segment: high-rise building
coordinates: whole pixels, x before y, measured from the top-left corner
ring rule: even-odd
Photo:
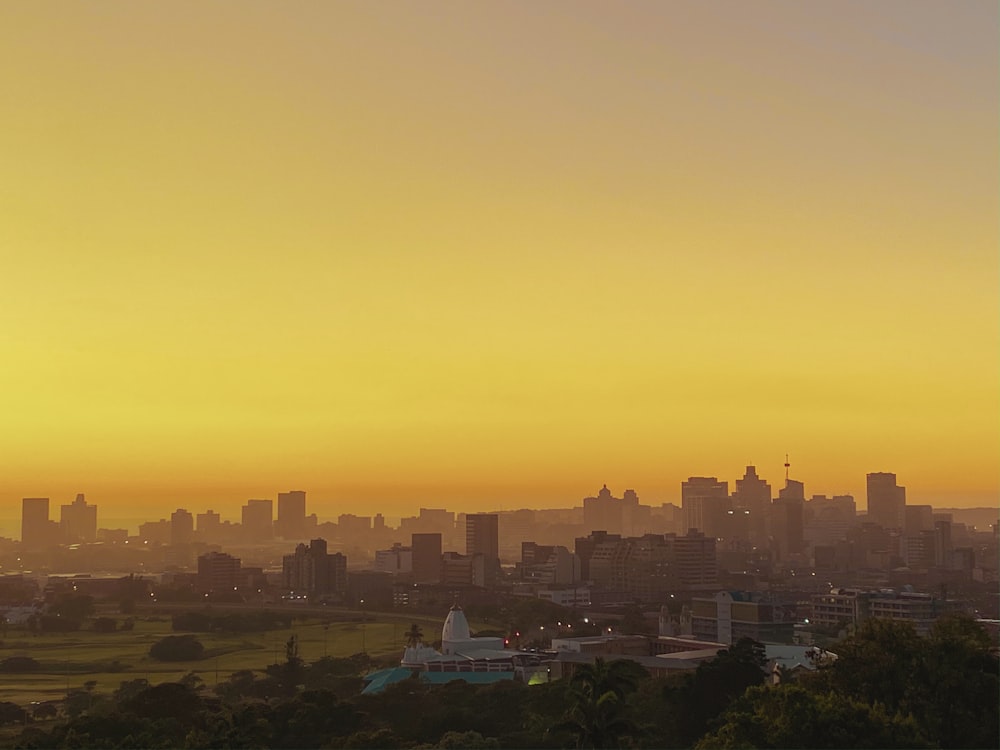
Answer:
[[[767,538],[767,517],[772,498],[771,486],[757,475],[755,466],[746,466],[744,477],[736,480],[736,490],[732,496],[733,509],[749,510],[749,531],[750,541],[756,545],[763,545]]]
[[[584,528],[588,533],[601,530],[611,533],[622,533],[622,501],[613,497],[611,492],[605,484],[595,497],[588,497],[583,499]]]
[[[805,496],[803,483],[794,480],[786,479],[785,487],[779,491],[779,497],[773,501],[770,512],[772,549],[778,560],[785,561],[789,555],[802,552],[804,548],[804,512]]]
[[[282,570],[284,588],[290,593],[320,599],[345,593],[347,584],[347,559],[342,553],[328,554],[326,539],[314,539],[308,544],[299,544],[293,554],[284,556]]]
[[[58,543],[59,535],[59,526],[49,519],[49,498],[22,498],[22,523],[21,540],[25,548],[36,548]]]
[[[483,585],[489,587],[496,583],[499,573],[499,549],[498,518],[497,514],[468,514],[466,518],[466,552],[467,556],[483,555]]]
[[[867,474],[867,493],[868,511],[867,520],[888,529],[903,529],[905,524],[905,508],[906,504],[905,487],[897,486],[895,474],[879,472]]]
[[[227,591],[239,586],[242,578],[241,569],[241,560],[226,553],[214,551],[198,557],[197,565],[198,571],[197,575],[198,587],[203,591]]]
[[[190,512],[184,509],[177,509],[171,515],[171,525],[170,544],[176,546],[189,544],[193,541],[194,529],[194,517]]]
[[[713,538],[721,536],[724,529],[726,512],[733,506],[728,491],[728,483],[713,477],[691,477],[681,484],[682,509],[686,530],[696,529]]]
[[[61,506],[60,524],[64,540],[68,543],[89,542],[96,541],[97,533],[97,506],[88,504],[83,493],[77,495],[73,503]]]
[[[413,533],[411,537],[413,579],[415,583],[438,583],[441,579],[442,534],[438,533]]]
[[[305,538],[307,532],[306,523],[306,493],[302,491],[291,491],[278,494],[277,520],[275,526],[277,535],[287,539]]]
[[[221,519],[220,514],[212,510],[207,511],[196,515],[196,529],[199,534],[206,539],[210,540],[217,536],[221,527]]]
[[[269,499],[250,499],[242,509],[241,517],[244,535],[248,541],[263,541],[273,537],[273,502]]]

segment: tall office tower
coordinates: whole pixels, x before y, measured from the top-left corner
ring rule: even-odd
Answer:
[[[342,553],[327,554],[327,542],[322,539],[313,539],[308,545],[298,544],[294,553],[283,557],[282,578],[284,587],[288,592],[320,599],[333,595],[342,595],[346,590],[346,573],[347,559]]]
[[[744,478],[736,480],[736,490],[732,495],[732,502],[735,509],[750,510],[749,531],[750,541],[755,545],[761,546],[767,541],[767,518],[772,499],[771,486],[764,480],[758,477],[755,467],[751,465],[746,467]]]
[[[220,514],[212,510],[207,511],[196,515],[196,531],[206,540],[214,539],[218,534],[221,526],[221,519]]]
[[[250,541],[263,541],[273,538],[273,502],[269,499],[251,499],[243,506],[241,515],[244,537]]]
[[[583,499],[584,524],[585,529],[588,533],[601,530],[617,534],[622,532],[622,501],[613,497],[610,491],[605,484],[595,497],[588,497]]]
[[[438,533],[415,533],[411,535],[412,565],[413,579],[415,583],[437,583],[441,581],[442,551],[442,535]]]
[[[83,493],[77,495],[73,503],[61,506],[60,524],[64,540],[68,543],[87,542],[96,541],[97,531],[97,506],[87,504]]]
[[[193,540],[194,528],[194,517],[190,512],[184,509],[177,509],[171,515],[171,521],[170,542],[173,546],[190,544]]]
[[[904,531],[907,536],[919,536],[920,532],[934,529],[935,525],[933,517],[933,508],[929,505],[910,505],[904,507]]]
[[[483,586],[489,587],[496,583],[499,576],[499,549],[498,518],[497,514],[468,514],[466,518],[466,556],[483,555]]]
[[[779,497],[773,501],[770,511],[772,547],[778,560],[786,560],[788,555],[802,552],[804,548],[804,484],[794,480],[786,479],[785,487],[779,491]]]
[[[878,524],[887,529],[903,529],[905,522],[905,487],[897,486],[895,473],[867,473],[867,483],[868,521]]]
[[[275,526],[275,530],[278,536],[288,539],[302,538],[306,536],[306,493],[302,491],[292,491],[278,494],[277,520]]]
[[[716,539],[703,534],[690,532],[683,536],[676,536],[673,541],[674,554],[678,578],[682,586],[688,590],[711,590],[718,586],[718,569]]]
[[[59,536],[57,524],[49,520],[49,498],[22,498],[22,523],[21,540],[25,548],[36,548],[57,543]]]
[[[715,477],[691,477],[681,485],[682,511],[684,515],[685,530],[696,529],[713,538],[721,536],[725,526],[725,518],[727,511],[731,509],[731,501],[729,495],[727,482],[721,482]]]

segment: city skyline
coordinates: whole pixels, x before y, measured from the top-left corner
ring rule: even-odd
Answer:
[[[878,487],[888,486],[902,493],[900,502],[909,506],[932,507],[937,509],[980,510],[993,506],[956,505],[945,499],[934,502],[918,494],[906,501],[906,487],[897,487],[900,478],[892,472],[871,472],[866,475],[865,488],[861,493],[817,490],[789,475],[772,485],[755,465],[746,465],[744,477],[690,476],[679,482],[677,496],[669,498],[648,497],[627,486],[609,488],[606,483],[592,494],[543,506],[509,504],[489,508],[428,502],[411,506],[367,507],[361,514],[335,505],[304,490],[259,492],[256,497],[237,500],[235,505],[215,499],[202,504],[191,498],[166,506],[142,506],[144,513],[137,510],[131,515],[103,512],[101,518],[128,525],[138,521],[170,520],[175,512],[187,514],[193,520],[192,512],[214,516],[214,523],[221,521],[267,527],[259,541],[265,541],[273,537],[305,538],[308,534],[304,525],[307,516],[315,516],[321,521],[334,521],[341,515],[373,518],[381,515],[387,525],[396,526],[402,519],[417,516],[418,512],[446,510],[454,514],[469,516],[486,513],[503,513],[521,510],[579,510],[588,518],[588,502],[605,496],[617,505],[635,503],[651,507],[673,505],[679,510],[684,507],[689,484],[714,488],[706,496],[719,497],[765,511],[786,496],[785,481],[793,494],[801,491],[804,500],[846,497],[851,499],[858,511],[881,523],[886,521],[879,515],[872,515],[868,500],[873,496],[880,501],[884,493]],[[13,530],[15,521],[22,523],[30,506],[61,507],[64,514],[71,506],[59,503],[59,498],[36,496],[21,498],[21,512],[17,517],[0,515],[0,538]],[[288,502],[294,503],[293,517],[283,517],[281,507]],[[700,515],[696,518],[687,518],[693,527],[705,529],[704,520]],[[756,490],[740,489],[749,479],[760,487]],[[85,493],[77,493],[73,506],[84,503]],[[96,515],[96,504],[91,496],[90,510]],[[902,505],[893,513],[902,514]],[[590,525],[596,529],[605,522]],[[52,519],[53,528],[58,527],[56,520]],[[264,510],[262,516],[254,510]]]
[[[184,3],[100,6],[33,4],[0,6],[1,161],[0,286],[1,515],[16,517],[23,497],[48,496],[56,506],[84,491],[108,516],[233,507],[298,486],[337,512],[402,514],[417,507],[561,507],[604,485],[636,489],[643,501],[677,502],[684,477],[713,475],[734,482],[749,463],[778,491],[785,453],[809,492],[863,496],[867,472],[893,471],[907,488],[908,502],[971,507],[1000,505],[999,217],[1000,9],[988,3],[907,2],[817,4],[575,3],[568,7],[497,3],[394,5],[298,2],[291,13],[257,1],[193,8]]]

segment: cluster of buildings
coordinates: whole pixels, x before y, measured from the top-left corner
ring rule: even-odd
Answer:
[[[617,498],[606,485],[575,508],[459,514],[427,507],[391,528],[382,516],[339,515],[336,522],[319,522],[315,514],[308,514],[305,491],[280,492],[276,499],[251,499],[241,508],[241,523],[224,521],[212,510],[195,514],[179,508],[169,518],[142,523],[136,536],[123,529],[98,529],[96,508],[81,496],[61,508],[59,523],[50,520],[47,498],[24,498],[20,552],[48,562],[50,545],[79,546],[76,559],[86,564],[87,547],[101,547],[103,556],[126,550],[145,554],[122,559],[144,574],[166,571],[191,580],[203,592],[264,588],[297,599],[355,602],[365,597],[389,607],[437,607],[459,593],[465,602],[498,590],[576,608],[638,605],[652,611],[669,599],[692,600],[718,591],[797,592],[800,601],[835,587],[886,588],[913,582],[926,589],[943,584],[989,584],[997,581],[997,535],[975,530],[930,506],[910,504],[894,473],[867,474],[867,513],[858,511],[852,495],[806,495],[804,485],[788,477],[778,492],[749,465],[733,487],[716,477],[691,477],[680,483],[680,505],[645,506],[631,488]]]

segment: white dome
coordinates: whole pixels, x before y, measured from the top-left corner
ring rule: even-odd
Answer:
[[[458,641],[464,641],[470,639],[470,632],[468,622],[462,610],[458,605],[454,605],[449,612],[444,624],[442,631],[442,643]]]

